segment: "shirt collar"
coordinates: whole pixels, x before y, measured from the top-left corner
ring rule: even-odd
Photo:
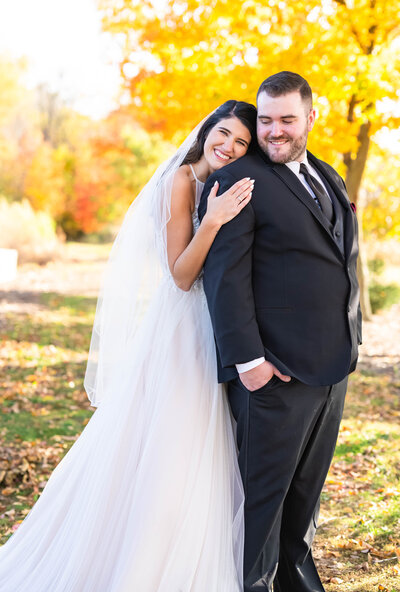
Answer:
[[[300,164],[305,164],[308,168],[309,166],[308,160],[306,154],[304,158],[301,162],[299,161],[293,161],[285,163],[288,168],[298,176],[300,173]]]

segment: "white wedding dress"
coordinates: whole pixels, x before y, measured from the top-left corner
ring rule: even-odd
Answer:
[[[120,392],[100,405],[79,438],[54,471],[40,498],[13,536],[0,550],[0,592],[240,592],[242,588],[243,494],[229,409],[223,387],[217,383],[214,337],[200,277],[189,292],[183,292],[176,287],[170,275],[165,274],[141,328],[140,343],[130,361],[129,373]],[[203,184],[196,179],[196,211]],[[194,216],[194,228],[198,226],[197,212]]]

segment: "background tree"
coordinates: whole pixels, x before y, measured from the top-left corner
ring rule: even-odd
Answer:
[[[392,238],[400,235],[400,166],[396,166],[394,159],[400,162],[400,151],[389,159],[387,151],[372,143],[361,193],[361,198],[364,202],[363,217],[365,231],[367,235],[376,239]]]
[[[24,70],[25,65],[24,60],[12,61],[5,56],[0,56],[0,126],[3,126],[5,122],[9,119],[10,113],[14,111],[16,105],[20,100],[23,94],[23,87],[21,84],[20,79],[21,75]]]
[[[69,107],[57,92],[44,85],[32,90],[26,89],[21,81],[23,64],[6,60],[0,57],[0,198],[9,202],[28,200],[37,216],[40,226],[40,213],[44,213],[70,239],[76,239],[91,233],[101,233],[108,237],[121,220],[127,208],[159,163],[171,153],[172,146],[156,133],[150,133],[142,128],[122,106],[102,120],[95,121],[78,113]],[[16,209],[10,204],[10,228],[14,223]],[[26,237],[20,237],[19,243],[32,235],[32,228],[26,227]],[[17,231],[21,234],[23,225],[19,224]],[[6,215],[5,205],[1,215]]]
[[[357,204],[371,142],[382,127],[394,128],[399,120],[386,108],[389,100],[398,101],[396,83],[400,74],[400,62],[397,51],[400,22],[398,4],[385,0],[329,0],[300,0],[295,3],[271,0],[267,3],[233,0],[213,0],[205,5],[198,0],[153,2],[149,0],[138,2],[130,0],[100,0],[99,5],[104,12],[104,29],[120,36],[124,50],[121,72],[135,115],[147,129],[161,131],[166,138],[179,139],[216,105],[229,98],[253,101],[260,82],[269,75],[280,70],[294,70],[307,77],[314,91],[320,121],[310,137],[310,149],[337,167],[345,177],[350,199]],[[361,264],[359,276],[362,290],[362,306],[366,319],[370,314],[368,292]]]
[[[56,148],[62,143],[68,142],[67,122],[68,122],[69,111],[65,102],[58,91],[50,89],[48,85],[42,83],[37,86],[35,93],[38,123],[40,129],[45,142]]]
[[[4,56],[0,56],[0,194],[6,196],[10,199],[22,199],[25,173],[26,167],[40,140],[34,130],[31,118],[32,113],[29,104],[29,93],[22,84],[21,79],[24,72],[25,64],[23,60],[13,61]],[[25,116],[21,116],[24,111]]]

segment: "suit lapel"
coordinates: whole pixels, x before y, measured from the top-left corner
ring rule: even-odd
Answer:
[[[311,163],[321,175],[327,183],[340,203],[343,208],[344,241],[346,260],[349,256],[354,243],[354,237],[356,233],[355,226],[354,215],[350,206],[350,202],[342,182],[340,176],[323,162],[314,157],[311,153],[308,152],[307,157]]]
[[[313,155],[309,152],[307,152],[307,157],[309,161],[312,165],[321,175],[327,181],[334,192],[336,196],[342,205],[346,210],[350,209],[350,202],[346,192],[344,186],[342,190],[342,181],[340,176],[332,169],[328,166],[323,161],[319,160]]]
[[[273,163],[272,167],[274,171],[296,196],[309,210],[320,224],[321,224],[328,234],[334,243],[331,233],[331,224],[319,208],[310,194],[297,177],[285,164],[277,164]]]
[[[343,206],[344,226],[345,238],[344,236],[345,254],[347,260],[354,245],[354,238],[356,234],[354,215],[351,209],[348,197],[344,187],[342,188],[342,181],[339,175],[330,167],[307,151],[307,157],[309,161],[318,171],[327,182],[342,206]],[[261,149],[258,149],[258,154],[274,171],[296,196],[308,209],[325,230],[342,259],[343,255],[335,241],[332,235],[332,227],[331,225],[304,186],[294,173],[284,164],[273,163]]]

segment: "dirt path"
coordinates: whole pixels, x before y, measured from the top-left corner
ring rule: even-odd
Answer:
[[[39,294],[45,292],[54,292],[66,295],[78,295],[92,297],[96,297],[99,291],[102,275],[111,245],[91,245],[75,243],[66,244],[62,259],[51,262],[46,265],[26,264],[19,266],[17,278],[11,282],[0,284],[0,314],[8,311],[24,313],[31,313],[41,308],[39,301]]]
[[[390,309],[374,316],[372,321],[363,323],[363,343],[360,349],[360,354],[358,366],[359,369],[369,369],[375,372],[390,373],[397,374],[400,370],[400,304],[398,303]]]
[[[38,297],[41,292],[58,292],[64,294],[97,297],[100,285],[102,273],[110,250],[110,245],[92,245],[74,243],[66,245],[63,259],[41,266],[30,264],[26,264],[19,267],[18,277],[12,282],[0,284],[0,314],[9,311],[24,313],[31,313],[41,308]],[[391,372],[395,373],[400,363],[400,303],[390,309],[374,316],[372,322],[364,323],[363,332],[363,344],[360,349],[359,368],[368,369],[379,372]]]

